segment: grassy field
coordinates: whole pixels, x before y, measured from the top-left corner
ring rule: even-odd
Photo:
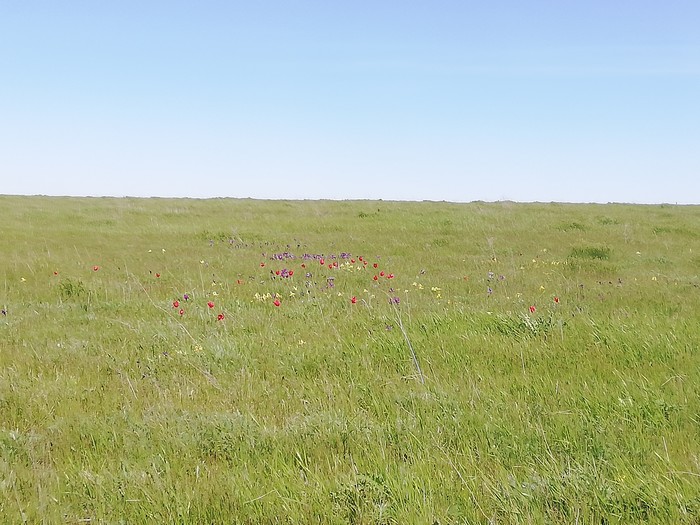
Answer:
[[[700,207],[486,203],[457,204],[441,203],[53,198],[0,196],[0,306],[0,515],[2,523],[504,523],[700,523]]]

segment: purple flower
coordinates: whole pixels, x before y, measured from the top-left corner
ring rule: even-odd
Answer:
[[[398,305],[400,302],[400,298],[397,296],[395,296],[391,298],[389,300],[390,305],[391,304]]]
[[[183,295],[183,299],[186,301],[188,301],[190,297],[189,294],[186,293]]]
[[[488,287],[487,290],[487,292],[489,295],[492,294],[493,291],[491,287]]]

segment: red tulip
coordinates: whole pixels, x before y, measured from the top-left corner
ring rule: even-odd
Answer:
[[[214,308],[215,305],[214,302],[210,301],[207,304],[207,305],[210,309]]]
[[[180,303],[179,302],[178,300],[174,300],[172,304],[173,308],[178,308]]]
[[[532,304],[529,308],[530,313],[535,313],[536,309],[537,308],[533,305]]]
[[[278,307],[282,304],[281,303],[279,299],[275,299],[273,302],[273,304],[277,307]]]
[[[220,321],[224,320],[225,317],[223,313],[220,313],[219,315],[218,313],[217,320]]]

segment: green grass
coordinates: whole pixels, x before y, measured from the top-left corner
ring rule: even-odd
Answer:
[[[700,207],[605,205],[365,202],[52,198],[0,196],[3,221],[0,227],[0,369],[0,515],[6,523],[597,523],[700,523],[700,278]],[[286,268],[294,272],[290,278],[274,274]]]

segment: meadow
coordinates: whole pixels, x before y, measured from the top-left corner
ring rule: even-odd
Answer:
[[[700,206],[672,206],[352,201],[289,201],[16,197],[0,195],[0,523],[320,523],[325,524],[700,523]]]

